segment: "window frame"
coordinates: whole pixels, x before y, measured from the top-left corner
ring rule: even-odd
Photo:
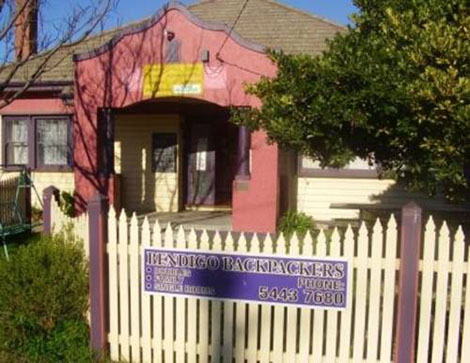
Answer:
[[[10,169],[14,169],[21,168],[25,166],[29,167],[30,152],[29,148],[31,140],[30,141],[31,136],[30,131],[30,121],[29,116],[15,116],[7,117],[3,116],[2,121],[2,163],[6,168]],[[25,120],[27,124],[27,150],[28,148],[27,156],[27,160],[26,164],[10,164],[8,161],[8,153],[7,149],[10,142],[7,135],[9,131],[10,127],[8,124],[14,121],[18,121],[21,120]]]
[[[318,168],[304,167],[302,161],[304,156],[298,153],[297,162],[298,177],[309,178],[337,178],[360,179],[378,179],[380,175],[378,169],[361,169],[339,168]]]
[[[153,132],[151,142],[151,169],[153,173],[177,173],[178,167],[178,136],[177,132]],[[171,170],[160,170],[157,165],[155,161],[154,155],[156,147],[156,140],[159,135],[161,136],[174,138],[175,142],[174,146],[170,146],[175,149],[173,150],[174,156],[173,154],[174,161]]]
[[[71,171],[73,167],[73,150],[72,127],[72,122],[73,116],[70,114],[49,114],[47,115],[2,115],[2,163],[7,170],[17,168],[21,165],[8,164],[7,152],[7,137],[8,123],[17,120],[27,120],[28,126],[28,159],[26,167],[34,171],[47,172],[52,172]],[[67,124],[67,165],[45,165],[39,161],[38,152],[39,144],[38,146],[37,140],[38,120],[65,120]]]

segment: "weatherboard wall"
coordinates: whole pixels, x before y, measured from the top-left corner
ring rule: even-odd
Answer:
[[[120,177],[120,193],[122,204],[128,211],[138,211],[147,212],[151,211],[164,212],[177,212],[180,204],[180,187],[182,164],[182,150],[181,119],[175,115],[117,115],[115,122],[115,171]],[[177,133],[178,149],[177,168],[176,172],[153,172],[151,163],[152,133]]]
[[[311,216],[316,220],[321,221],[329,221],[335,219],[357,219],[359,216],[359,210],[355,209],[344,209],[332,208],[332,204],[365,203],[377,203],[374,198],[382,195],[394,185],[394,180],[380,180],[376,178],[364,179],[348,178],[298,177],[297,208],[299,212],[303,212]],[[401,197],[398,194],[390,197],[392,199]]]

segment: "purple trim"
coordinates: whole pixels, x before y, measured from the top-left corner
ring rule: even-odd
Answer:
[[[36,144],[36,124],[33,117],[30,117],[28,123],[28,168],[33,169],[37,168],[36,167],[36,151],[37,153]]]
[[[29,145],[34,145],[34,147],[30,147],[30,151],[33,148],[32,159],[34,163],[35,170],[40,171],[64,171],[71,170],[71,156],[72,152],[70,142],[71,127],[71,123],[70,116],[35,116],[31,118],[32,123],[33,123],[32,127],[34,131],[33,134],[33,142]],[[38,156],[39,154],[39,145],[37,142],[37,134],[38,122],[43,120],[64,120],[67,124],[67,165],[60,164],[56,165],[46,165],[42,163]]]
[[[298,173],[299,177],[312,177],[335,178],[361,178],[365,179],[374,178],[378,178],[380,174],[376,171],[370,170],[346,169],[303,169]]]
[[[188,10],[185,6],[178,2],[174,1],[171,1],[165,5],[152,17],[142,23],[128,27],[120,32],[109,41],[91,51],[73,55],[73,61],[80,61],[89,59],[100,55],[111,50],[116,45],[126,36],[138,33],[146,30],[159,22],[164,15],[171,10],[177,10],[181,12],[194,24],[206,30],[220,31],[224,32],[240,45],[256,52],[265,53],[266,48],[260,45],[244,39],[234,31],[232,31],[228,25],[219,23],[207,22],[200,19]]]
[[[351,169],[343,169],[327,168],[323,169],[319,168],[304,168],[302,165],[302,155],[299,154],[297,160],[297,172],[299,177],[304,177],[337,178],[351,178],[364,179],[379,178],[380,174],[377,170]]]
[[[251,134],[249,128],[245,126],[238,126],[238,161],[237,159],[238,168],[236,178],[239,179],[250,179],[250,154],[251,138]]]
[[[5,117],[3,117],[1,124],[1,129],[2,133],[1,134],[1,138],[0,142],[1,142],[2,153],[1,164],[5,166],[5,168],[8,168],[7,161],[7,148],[6,144],[7,136],[7,131],[8,131],[6,126]]]
[[[58,189],[53,186],[49,186],[43,190],[43,233],[46,235],[50,235],[52,232],[52,223],[53,225],[51,209],[52,211],[52,203],[53,197],[57,204],[60,200],[60,193],[59,189]]]
[[[104,108],[99,110],[98,131],[98,144],[100,169],[103,174],[107,176],[114,174],[114,132],[115,126],[114,111],[109,108]]]
[[[24,188],[25,218],[26,223],[31,225],[32,221],[32,210],[31,187],[27,187],[28,188]],[[27,179],[26,183],[30,186],[32,185],[31,175],[31,171],[30,170],[26,170],[25,176]]]
[[[422,221],[422,210],[415,202],[411,202],[403,207],[402,211],[401,234],[401,251],[399,291],[397,311],[396,347],[395,358],[395,363],[411,363],[415,361],[415,351],[417,315],[418,287],[419,263],[421,243]]]
[[[176,173],[177,171],[178,155],[177,151],[178,143],[178,134],[175,132],[155,132],[150,136],[152,137],[151,144],[152,142],[151,155],[151,168],[152,172],[167,173]],[[173,165],[169,168],[165,165],[168,169],[161,168],[158,164],[159,160],[155,160],[155,153],[156,149],[161,149],[162,146],[168,148],[172,148]],[[162,141],[165,143],[163,145],[159,145],[158,141]]]
[[[2,159],[2,164],[5,165],[5,169],[14,171],[17,170],[19,165],[22,169],[24,166],[29,167],[29,149],[28,152],[28,161],[26,165],[20,164],[9,164],[8,160],[7,151],[7,145],[8,141],[7,136],[9,134],[10,122],[20,120],[24,120],[27,122],[29,122],[28,116],[10,116],[12,117],[3,116],[2,123],[2,148],[3,152]],[[30,142],[29,138],[30,132],[29,123],[28,125],[28,148]]]
[[[90,329],[91,347],[93,350],[101,353],[105,351],[107,346],[107,306],[106,283],[106,257],[107,227],[108,203],[108,198],[102,195],[97,192],[88,203],[89,223],[89,240],[90,262]]]

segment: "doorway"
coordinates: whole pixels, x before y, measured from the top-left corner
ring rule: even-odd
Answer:
[[[187,122],[187,129],[188,141],[186,153],[186,208],[193,208],[201,206],[230,209],[232,201],[232,186],[236,171],[238,134],[236,126],[227,121],[227,117],[209,122],[201,121]]]

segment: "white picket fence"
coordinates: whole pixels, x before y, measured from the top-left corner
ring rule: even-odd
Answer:
[[[386,246],[383,250],[383,232],[380,224],[375,225],[372,237],[374,247],[370,255],[368,230],[363,226],[359,232],[359,239],[355,238],[351,226],[342,237],[337,229],[333,232],[329,245],[322,231],[315,243],[309,234],[301,245],[295,236],[287,243],[282,236],[276,241],[269,235],[261,241],[256,234],[249,241],[243,234],[236,238],[229,234],[223,240],[217,232],[211,240],[205,230],[198,238],[194,230],[188,234],[181,228],[174,232],[168,225],[163,232],[158,222],[151,227],[146,219],[140,227],[134,214],[129,224],[124,212],[117,221],[114,211],[110,211],[108,229],[110,327],[109,337],[111,358],[135,362],[233,362],[319,362],[377,360],[380,350],[380,361],[391,362],[392,356],[395,289],[395,278],[397,266],[397,233],[395,219],[390,220],[386,237]],[[261,305],[254,303],[241,303],[200,300],[192,298],[149,296],[140,292],[141,253],[144,246],[157,246],[222,251],[232,251],[286,255],[308,255],[336,257],[346,257],[352,262],[355,269],[354,288],[354,303],[344,312],[303,309],[291,307]],[[386,276],[383,282],[382,273]]]
[[[392,362],[395,342],[395,327],[400,260],[398,242],[397,223],[392,215],[384,229],[378,220],[370,230],[363,223],[357,231],[350,226],[344,230],[335,229],[328,239],[324,231],[313,237],[309,233],[302,242],[295,236],[288,242],[281,236],[275,240],[271,235],[246,237],[229,233],[222,237],[218,232],[211,236],[207,231],[186,231],[181,228],[174,230],[170,226],[150,225],[146,217],[141,224],[134,213],[130,220],[123,211],[118,218],[111,207],[108,220],[109,344],[111,359],[133,362],[243,363],[370,362]],[[252,303],[210,301],[203,299],[142,294],[141,277],[141,255],[145,246],[185,248],[218,251],[233,251],[292,256],[346,257],[353,266],[349,304],[345,311],[312,310],[304,308],[263,305]],[[438,232],[431,218],[425,227],[420,268],[420,289],[417,352],[416,362],[470,362],[470,278],[469,247],[465,245],[462,229],[451,235],[445,222]],[[87,241],[87,216],[80,219],[64,219],[55,226],[74,223],[77,235]],[[61,214],[55,209],[54,218]]]
[[[470,263],[469,259],[470,253],[469,246],[465,244],[465,235],[460,227],[454,235],[451,235],[445,222],[437,233],[432,217],[426,225],[424,236],[424,246],[423,256],[420,262],[420,271],[421,279],[419,308],[420,306],[418,337],[417,362],[470,362]]]

